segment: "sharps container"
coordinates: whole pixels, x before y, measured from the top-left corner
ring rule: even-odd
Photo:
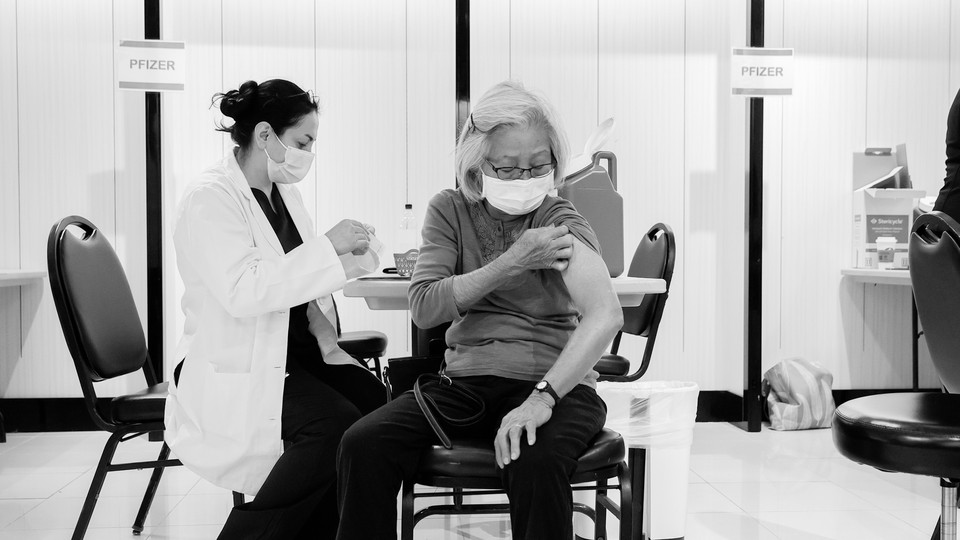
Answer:
[[[566,177],[564,186],[559,191],[559,195],[572,203],[575,208],[589,223],[598,237],[601,249],[601,254],[611,277],[618,277],[624,271],[623,237],[623,199],[617,191],[616,170],[616,156],[610,151],[600,151],[593,154],[592,161],[582,168],[573,171]],[[601,161],[606,161],[606,167],[600,165]]]
[[[634,454],[640,449],[645,449],[644,486],[632,486],[633,493],[643,492],[643,532],[646,539],[657,540],[684,538],[685,530],[690,453],[696,416],[699,388],[695,382],[667,381],[636,381],[632,382],[600,382],[597,391],[608,407],[605,427],[621,433],[629,453]],[[636,479],[635,471],[630,474]]]

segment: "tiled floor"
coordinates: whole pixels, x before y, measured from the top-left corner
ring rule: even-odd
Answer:
[[[685,533],[687,540],[802,539],[928,539],[939,514],[938,479],[883,473],[841,458],[833,447],[829,430],[779,433],[765,428],[761,433],[747,433],[722,422],[696,424],[690,458]],[[67,433],[13,434],[0,447],[0,540],[69,539],[105,439],[104,433]],[[141,539],[214,539],[231,506],[231,495],[179,467],[166,471]],[[133,471],[109,473],[86,539],[132,539],[131,528],[149,473]],[[456,518],[430,517],[417,527],[418,540],[510,538],[507,521],[498,515]],[[138,439],[121,445],[122,459],[154,458],[160,444]]]

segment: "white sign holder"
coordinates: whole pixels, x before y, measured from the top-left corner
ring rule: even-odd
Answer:
[[[118,43],[117,60],[118,87],[124,90],[147,91],[183,91],[185,81],[185,42],[150,40],[123,40]]]

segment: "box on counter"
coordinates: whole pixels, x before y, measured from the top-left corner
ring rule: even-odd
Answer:
[[[926,191],[896,187],[900,182],[901,167],[896,167],[886,175],[854,191],[853,204],[853,238],[854,268],[878,268],[877,247],[877,239],[883,237],[895,238],[893,269],[905,269],[909,267],[907,252],[910,232],[912,227],[913,211],[917,199],[924,197]]]

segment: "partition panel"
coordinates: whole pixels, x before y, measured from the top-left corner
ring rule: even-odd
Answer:
[[[268,2],[257,0],[243,0],[228,5],[222,14],[222,51],[224,91],[238,88],[244,81],[251,80],[261,82],[271,79],[285,79],[295,83],[306,91],[313,91],[316,86],[316,65],[314,12],[316,8],[314,0],[287,0]],[[297,185],[311,218],[316,219],[316,190],[317,166]],[[227,134],[223,134],[225,147],[229,148],[234,145]],[[264,31],[265,28],[284,29],[281,31]],[[315,146],[314,151],[321,151]]]
[[[80,214],[94,222],[112,242],[116,244],[115,190],[117,178],[114,172],[114,113],[112,1],[104,0],[76,3],[58,0],[17,3],[17,61],[21,263],[24,267],[45,268],[47,232],[56,221],[66,215]],[[13,365],[10,383],[5,396],[9,398],[41,395],[55,397],[80,395],[75,372],[72,367],[46,281],[22,287],[23,356]],[[68,133],[63,144],[53,143],[51,138],[62,139]],[[51,148],[55,149],[56,157],[50,158]]]
[[[605,148],[617,154],[618,187],[624,203],[624,269],[628,269],[635,250],[645,232],[655,223],[662,222],[672,227],[678,239],[684,238],[684,85],[685,3],[666,0],[635,2],[628,0],[601,0],[599,4],[598,31],[599,85],[599,120],[614,116],[616,123],[615,130]],[[678,242],[678,255],[671,292],[657,338],[656,354],[646,377],[662,379],[672,376],[692,380],[686,369],[699,370],[699,362],[669,362],[664,360],[684,358],[684,327],[683,320],[685,259],[682,242]],[[643,351],[644,339],[625,336],[620,344],[620,354],[635,361],[634,368],[638,367]]]
[[[512,33],[511,0],[491,0],[482,2],[472,1],[469,6],[470,42],[470,92],[471,104],[475,104],[480,97],[492,86],[513,76],[511,65],[511,37]]]
[[[895,0],[871,0],[868,15],[868,53],[866,98],[867,118],[865,146],[892,147],[899,143],[906,143],[910,173],[915,187],[926,191],[928,195],[937,193],[942,184],[946,116],[955,94],[949,91],[950,71],[944,68],[950,64],[950,0],[927,0],[921,10],[916,5]]]
[[[20,233],[19,140],[17,29],[17,5],[15,0],[0,0],[0,123],[7,128],[0,131],[0,269],[16,269],[21,267]],[[0,287],[0,397],[4,397],[10,384],[13,367],[18,363],[21,356],[21,292],[19,287]]]
[[[793,97],[783,99],[782,226],[779,242],[783,245],[781,273],[781,346],[777,356],[763,358],[764,370],[783,358],[798,356],[819,363],[834,375],[834,388],[849,388],[851,382],[846,371],[846,365],[871,361],[855,343],[857,335],[849,330],[863,325],[858,315],[841,307],[852,304],[842,299],[855,297],[857,284],[840,278],[840,269],[851,264],[851,196],[852,152],[864,149],[866,133],[867,4],[865,0],[845,2],[784,0],[783,46],[794,48],[796,72]]]
[[[221,159],[230,147],[228,138],[213,130],[220,117],[218,109],[210,107],[213,94],[236,86],[226,86],[223,75],[223,50],[221,30],[221,2],[165,2],[162,12],[162,36],[165,40],[185,42],[186,81],[184,91],[162,94],[162,152],[164,245],[163,250],[164,330],[165,341],[164,380],[170,380],[175,365],[182,359],[173,357],[183,329],[183,315],[179,305],[184,289],[177,269],[175,251],[172,240],[177,205],[187,185],[206,168]]]
[[[316,3],[316,32],[317,92],[324,106],[317,146],[317,221],[318,231],[324,232],[344,218],[356,219],[376,227],[377,235],[388,247],[388,259],[383,266],[392,266],[392,249],[397,246],[399,221],[410,183],[421,179],[408,177],[407,117],[408,113],[407,2],[379,2],[367,0],[346,3],[331,0]],[[337,293],[343,330],[377,329],[389,334],[388,356],[400,356],[410,349],[405,312],[370,311],[361,299],[343,297]],[[454,25],[452,14],[447,24]],[[416,209],[422,219],[422,209]]]
[[[690,360],[670,373],[701,381],[712,388],[742,393],[744,381],[744,309],[746,162],[746,101],[730,93],[730,49],[747,44],[746,0],[718,3],[707,0],[687,0],[686,5],[684,112],[685,220],[681,247],[684,259],[684,298],[685,358]]]
[[[598,0],[564,3],[564,9],[556,9],[556,2],[549,0],[531,0],[511,3],[510,20],[510,46],[511,77],[520,80],[529,89],[543,93],[557,111],[568,138],[573,156],[580,153],[588,136],[599,123],[598,114]]]

